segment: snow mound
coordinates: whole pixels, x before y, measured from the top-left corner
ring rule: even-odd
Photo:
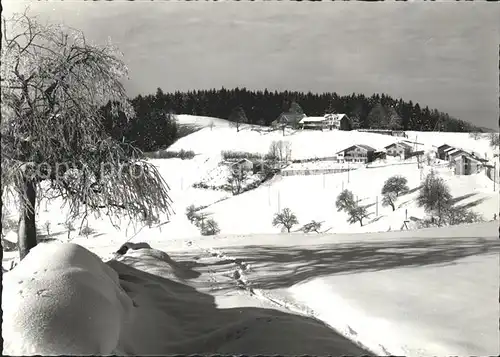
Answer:
[[[4,341],[4,355],[102,355],[116,353],[120,337],[127,323],[132,319],[134,307],[132,301],[119,284],[118,273],[108,266],[95,254],[76,244],[70,243],[47,243],[36,246],[15,269],[4,275],[2,306],[3,314],[2,333]]]

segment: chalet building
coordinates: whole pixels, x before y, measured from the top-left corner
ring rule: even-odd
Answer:
[[[452,149],[453,147],[447,144],[443,144],[437,148],[437,155],[436,155],[438,159],[445,160],[445,151],[449,149]]]
[[[454,171],[455,175],[469,175],[477,173],[482,169],[483,165],[481,161],[474,157],[470,155],[466,154],[462,154],[457,156],[453,159]]]
[[[402,158],[406,159],[412,151],[412,147],[410,144],[400,141],[402,142],[397,142],[389,145],[385,147],[387,155],[390,156],[402,157]]]
[[[331,130],[351,130],[351,125],[350,120],[348,116],[344,114],[326,114],[321,117],[303,117],[299,123],[299,127],[303,129]]]
[[[342,130],[351,130],[352,126],[350,118],[345,114],[325,114],[324,117],[330,121],[331,129]]]
[[[323,116],[324,117],[305,117],[299,121],[299,127],[302,129],[310,129],[317,130],[332,129],[331,121]]]
[[[238,171],[243,171],[247,172],[249,171],[253,171],[254,167],[254,163],[253,162],[249,160],[244,158],[230,165],[231,170]]]
[[[387,153],[384,151],[375,151],[373,155],[373,160],[379,160],[377,159],[383,160],[387,158]]]
[[[367,145],[357,144],[336,153],[337,157],[340,162],[366,163],[368,163],[374,160],[374,155],[376,151],[375,149]]]
[[[306,117],[306,115],[304,114],[293,113],[287,112],[282,112],[278,117],[278,118],[271,123],[271,126],[275,128],[279,128],[283,126],[290,127],[297,127],[302,119]]]
[[[446,160],[450,161],[454,161],[455,159],[461,155],[465,155],[472,156],[470,153],[464,150],[460,149],[456,149],[446,152]]]

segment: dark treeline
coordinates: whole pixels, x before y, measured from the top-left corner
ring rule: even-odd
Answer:
[[[105,125],[107,130],[113,137],[133,143],[142,150],[149,151],[172,144],[179,136],[178,128],[171,114],[187,114],[229,119],[235,108],[242,108],[249,124],[270,125],[281,113],[286,112],[298,104],[307,116],[321,116],[327,113],[345,113],[351,118],[355,128],[385,128],[420,131],[441,131],[456,132],[483,131],[468,122],[457,119],[435,109],[429,109],[411,101],[406,102],[401,99],[396,99],[384,94],[375,94],[370,97],[360,94],[341,96],[335,93],[326,93],[318,94],[286,91],[282,92],[260,91],[251,91],[244,88],[200,90],[186,92],[164,93],[159,87],[154,95],[140,95],[130,100],[136,112],[136,117],[128,122],[123,116],[113,119],[108,115]],[[110,105],[104,110],[109,113]]]

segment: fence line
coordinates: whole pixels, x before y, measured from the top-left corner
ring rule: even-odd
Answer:
[[[339,173],[356,170],[358,168],[351,168],[347,169],[347,168],[342,169],[337,168],[333,169],[319,169],[309,170],[305,169],[289,170],[282,170],[281,172],[282,176],[294,176],[303,175],[301,176],[315,175],[330,174]]]

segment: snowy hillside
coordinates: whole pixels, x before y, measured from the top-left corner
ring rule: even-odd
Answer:
[[[180,114],[175,116],[178,124],[183,125],[188,125],[195,126],[199,128],[211,127],[214,128],[229,127],[231,123],[229,121],[222,119],[210,117]]]
[[[178,122],[202,128],[178,141],[167,150],[192,150],[197,154],[191,159],[151,159],[169,185],[174,214],[161,217],[147,226],[106,218],[89,217],[87,223],[92,231],[86,236],[80,232],[82,220],[75,220],[71,230],[67,223],[67,209],[60,200],[40,201],[37,213],[38,236],[44,245],[72,241],[95,253],[118,273],[121,289],[103,292],[96,303],[101,308],[125,292],[134,303],[134,309],[131,323],[119,324],[125,317],[111,310],[114,330],[118,335],[80,348],[73,353],[172,354],[193,354],[197,353],[351,355],[368,354],[425,357],[435,355],[498,355],[498,302],[490,297],[498,295],[498,221],[489,222],[499,211],[498,189],[483,171],[467,176],[456,176],[445,163],[417,163],[415,159],[389,159],[347,172],[321,175],[276,176],[254,189],[234,196],[230,191],[196,188],[192,185],[202,182],[220,186],[228,177],[228,163],[223,160],[221,150],[265,154],[273,141],[284,140],[290,143],[292,160],[327,158],[354,144],[368,145],[378,150],[402,139],[385,135],[353,131],[287,131],[285,136],[279,131],[245,125],[238,132],[223,119],[178,115]],[[8,273],[4,290],[9,298],[2,307],[18,311],[20,295],[36,307],[8,317],[12,323],[8,337],[12,354],[21,354],[20,329],[39,327],[24,324],[42,301],[39,297],[64,291],[69,275],[46,259],[46,250],[37,248],[36,253]],[[463,226],[416,230],[416,221],[425,217],[425,211],[415,203],[421,181],[432,168],[446,181],[457,205],[464,205],[483,216],[487,222]],[[434,133],[406,132],[418,150],[431,151],[446,143],[492,158],[494,153],[486,138],[475,140],[465,133]],[[337,211],[334,201],[343,188],[351,190],[360,204],[366,206],[371,214],[363,223],[348,224],[346,213]],[[84,271],[81,285],[87,287],[116,278],[101,262],[85,263],[64,258],[69,271]],[[407,178],[410,191],[397,198],[395,209],[382,206],[381,191],[384,181],[395,174]],[[192,204],[220,224],[220,235],[206,237],[186,216],[186,208]],[[280,234],[280,229],[272,225],[273,215],[286,207],[290,208],[300,221],[289,234]],[[18,211],[9,201],[7,218],[13,224],[5,239],[14,242]],[[120,256],[113,253],[127,240],[148,244],[153,248],[131,249]],[[299,234],[300,227],[312,221],[322,222],[321,233]],[[4,251],[3,266],[9,269],[17,259],[17,251]],[[293,164],[311,170],[330,167],[328,161]],[[71,296],[63,294],[67,300],[51,299],[51,308],[72,303]],[[83,334],[94,326],[90,323],[79,330],[68,330],[67,341],[73,334]],[[59,352],[66,347],[56,343],[45,350]],[[91,288],[89,294],[99,294],[99,288]],[[38,335],[30,329],[24,337]],[[63,285],[52,282],[63,276]]]

